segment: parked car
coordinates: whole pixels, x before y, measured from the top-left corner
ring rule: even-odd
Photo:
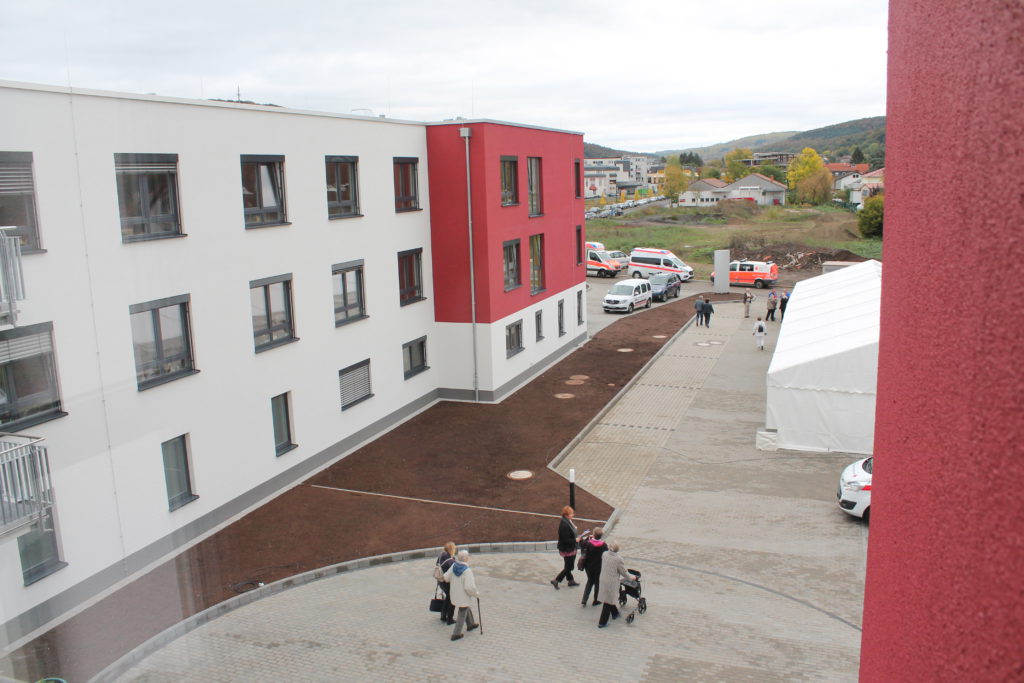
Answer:
[[[649,277],[655,274],[665,272],[673,272],[679,275],[682,280],[687,281],[693,279],[693,269],[687,265],[669,250],[644,247],[637,247],[631,252],[628,264],[628,269],[633,278]]]
[[[630,313],[637,307],[643,306],[649,308],[652,301],[652,291],[650,283],[646,280],[628,279],[613,286],[606,295],[603,301],[603,308],[605,312],[620,311]]]
[[[873,456],[857,461],[846,467],[841,474],[837,494],[837,500],[840,508],[851,515],[869,521],[873,462]]]
[[[682,284],[682,280],[678,274],[674,273],[660,273],[650,277],[649,280],[652,290],[652,298],[656,301],[664,302],[670,297],[678,297]]]

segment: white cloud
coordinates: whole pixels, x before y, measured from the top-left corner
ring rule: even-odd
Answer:
[[[261,0],[187,0],[141,6],[126,0],[32,0],[0,0],[0,41],[6,47],[0,78],[83,87],[188,97],[233,97],[239,88],[242,98],[300,108],[344,112],[363,107],[400,118],[437,120],[457,115],[495,118],[582,131],[590,142],[643,151],[709,143],[775,130],[801,130],[884,112],[887,6],[885,0],[863,0],[857,3],[796,0],[709,2],[701,0],[653,0],[640,6],[609,0],[431,2],[392,0],[372,2],[297,0],[286,4]]]

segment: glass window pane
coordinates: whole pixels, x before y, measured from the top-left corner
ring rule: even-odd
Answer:
[[[268,327],[265,294],[265,287],[256,287],[250,289],[250,300],[251,312],[254,330],[261,330]]]
[[[353,199],[353,190],[351,174],[352,165],[348,163],[342,163],[338,165],[338,194],[341,200],[348,202]]]
[[[162,453],[166,487],[169,504],[173,505],[191,496],[191,489],[188,468],[187,455],[185,437],[181,436],[166,442],[162,443]]]
[[[185,334],[183,323],[183,308],[180,304],[159,309],[159,321],[164,358],[175,357],[183,355],[186,349]]]
[[[327,198],[329,205],[338,202],[339,194],[338,182],[336,177],[337,165],[328,163],[326,166],[326,176]]]
[[[149,367],[157,357],[157,351],[152,311],[145,311],[131,315],[131,323],[135,360],[140,380],[148,377],[153,374],[143,368]]]
[[[272,412],[275,447],[279,451],[291,445],[291,439],[287,400],[289,395],[283,394],[272,398]]]
[[[258,170],[261,165],[253,163],[242,163],[243,200],[245,208],[257,208],[260,206],[259,201]]]
[[[280,206],[279,193],[279,189],[277,183],[277,176],[275,164],[260,164],[261,194],[261,206],[267,208],[276,208]]]
[[[170,215],[173,212],[171,198],[171,176],[168,174],[150,174],[145,178],[148,182],[148,188],[149,216],[153,217]]]

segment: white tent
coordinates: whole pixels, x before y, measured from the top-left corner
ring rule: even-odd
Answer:
[[[881,263],[871,260],[800,282],[792,292],[767,376],[766,428],[777,431],[776,447],[812,451],[837,451],[861,454],[872,454],[875,413],[881,282]]]

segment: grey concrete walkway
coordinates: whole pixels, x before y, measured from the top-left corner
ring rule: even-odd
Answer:
[[[325,578],[245,605],[183,635],[124,673],[119,681],[263,681],[414,680],[506,681],[599,680],[676,681],[857,680],[867,527],[839,512],[833,499],[839,471],[853,456],[756,451],[753,438],[764,417],[764,377],[771,353],[757,351],[740,305],[719,304],[710,330],[690,327],[680,334],[556,469],[576,468],[580,483],[620,508],[613,537],[622,544],[627,565],[642,570],[649,609],[630,626],[622,619],[597,630],[598,607],[580,607],[581,587],[554,591],[547,582],[562,564],[554,552],[476,554],[472,561],[483,596],[483,631],[450,643],[449,630],[425,609],[432,590],[431,559],[394,563]]]

